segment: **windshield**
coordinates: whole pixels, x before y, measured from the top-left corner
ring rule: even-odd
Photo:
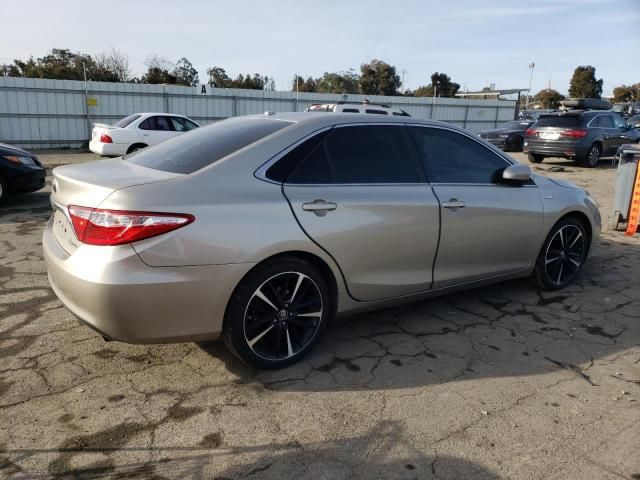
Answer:
[[[576,127],[580,126],[580,117],[576,115],[552,115],[548,116],[541,116],[535,125],[538,127],[556,127],[569,128]]]
[[[113,125],[115,127],[124,128],[142,116],[139,114],[134,114],[126,117],[120,120]]]
[[[293,122],[259,118],[235,117],[206,126],[198,128],[153,147],[141,150],[132,155],[126,156],[125,160],[146,167],[173,173],[189,174],[214,163],[219,160],[279,130],[291,125]]]

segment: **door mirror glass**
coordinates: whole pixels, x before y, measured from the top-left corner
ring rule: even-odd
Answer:
[[[527,182],[531,177],[532,173],[531,169],[528,165],[520,164],[514,164],[504,169],[502,173],[502,180],[506,181],[506,183],[520,183]]]

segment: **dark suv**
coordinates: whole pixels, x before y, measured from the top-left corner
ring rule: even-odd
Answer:
[[[613,155],[619,146],[626,143],[636,143],[640,141],[640,132],[632,126],[628,125],[620,115],[606,111],[590,110],[573,110],[552,114],[542,115],[537,122],[527,129],[523,151],[528,154],[529,160],[534,163],[541,163],[545,157],[560,157],[580,160],[585,166],[592,167],[596,166],[601,156]]]

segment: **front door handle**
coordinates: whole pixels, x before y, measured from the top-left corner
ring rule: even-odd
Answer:
[[[302,210],[307,211],[314,212],[318,216],[324,216],[329,211],[335,210],[337,208],[337,204],[332,202],[328,202],[322,199],[317,199],[312,202],[302,204]]]
[[[450,209],[453,211],[455,211],[460,208],[464,208],[466,203],[455,198],[453,198],[448,201],[442,202],[442,207],[445,208]]]

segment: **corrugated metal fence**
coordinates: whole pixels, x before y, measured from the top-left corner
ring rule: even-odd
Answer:
[[[453,99],[449,98],[425,98],[304,93],[233,89],[216,89],[208,86],[188,87],[119,83],[89,82],[86,91],[84,82],[77,81],[0,77],[0,142],[36,149],[61,148],[79,148],[89,140],[91,123],[112,123],[123,117],[135,112],[163,112],[184,114],[203,124],[233,116],[266,112],[302,111],[312,103],[325,102],[368,100],[373,103],[383,103],[404,110],[414,117],[441,120],[477,132],[514,118],[515,101]]]

